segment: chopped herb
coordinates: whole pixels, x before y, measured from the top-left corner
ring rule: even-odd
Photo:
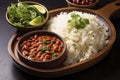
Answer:
[[[50,41],[45,39],[42,41],[46,44],[50,44],[52,42]]]
[[[80,22],[76,24],[75,25],[76,30],[77,29],[84,28],[85,27],[85,23],[81,22]]]
[[[71,13],[71,17],[75,19],[77,19],[81,17],[77,14],[73,13],[72,15]]]
[[[53,57],[57,57],[57,53],[55,52],[53,52],[52,55]]]
[[[81,23],[82,22],[86,24],[89,24],[89,20],[85,18],[86,19],[81,19]]]
[[[73,19],[68,20],[68,25],[75,27],[77,29],[85,28],[86,25],[89,24],[89,20],[85,18],[81,18],[78,14],[73,13],[72,15],[71,13],[71,18]]]
[[[50,45],[51,44],[55,44],[55,42],[51,41]]]
[[[41,46],[41,48],[40,48],[42,52],[49,51],[51,49],[49,47],[45,46]]]

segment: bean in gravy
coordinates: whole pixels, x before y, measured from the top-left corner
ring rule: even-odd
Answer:
[[[56,37],[52,36],[46,36],[48,35],[42,36],[40,36],[36,34],[35,35],[31,37],[27,40],[23,41],[23,42],[20,46],[20,48],[22,55],[30,60],[37,61],[47,61],[52,60],[56,58],[61,55],[61,54],[63,50],[63,46],[64,46],[62,41]]]

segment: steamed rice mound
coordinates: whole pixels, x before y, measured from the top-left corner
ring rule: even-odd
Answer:
[[[66,42],[67,46],[67,52],[68,50],[67,56],[68,54],[67,58],[64,63],[65,65],[69,65],[77,62],[82,61],[86,59],[95,54],[103,48],[104,48],[109,41],[108,39],[109,35],[108,34],[108,27],[105,26],[104,23],[100,22],[99,18],[97,18],[97,15],[90,14],[86,13],[78,12],[79,11],[74,11],[72,12],[68,12],[70,13],[65,12],[61,12],[60,14],[56,16],[51,18],[48,22],[47,27],[47,29],[56,33],[63,37],[63,38]],[[79,15],[83,18],[85,18],[89,19],[89,24],[84,27],[86,28],[81,29],[77,29],[74,27],[68,26],[67,22],[71,19],[71,14],[73,14],[74,13]]]

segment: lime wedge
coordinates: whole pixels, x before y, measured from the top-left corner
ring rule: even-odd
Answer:
[[[38,9],[38,11],[42,13],[43,14],[47,13],[46,12],[45,8],[39,5],[33,5],[34,7]]]
[[[40,16],[37,16],[37,17],[33,19],[33,20],[28,23],[31,25],[36,25],[42,22],[43,20],[44,19]]]

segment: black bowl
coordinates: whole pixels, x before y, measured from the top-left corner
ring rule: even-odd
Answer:
[[[33,66],[31,67],[42,68],[47,68],[45,69],[50,68],[54,68],[59,66],[62,65],[62,64],[64,61],[67,55],[66,52],[66,44],[62,38],[58,35],[55,33],[49,31],[43,30],[37,30],[35,31],[34,31],[27,33],[21,37],[22,38],[18,41],[17,46],[18,55],[21,61],[28,65]],[[23,55],[21,52],[20,46],[23,42],[27,40],[31,37],[35,35],[36,34],[40,36],[45,36],[45,35],[49,36],[53,36],[57,38],[61,41],[62,41],[63,45],[63,49],[61,55],[56,58],[52,60],[47,61],[43,62],[45,61],[37,61],[31,60],[27,58],[24,56]]]

